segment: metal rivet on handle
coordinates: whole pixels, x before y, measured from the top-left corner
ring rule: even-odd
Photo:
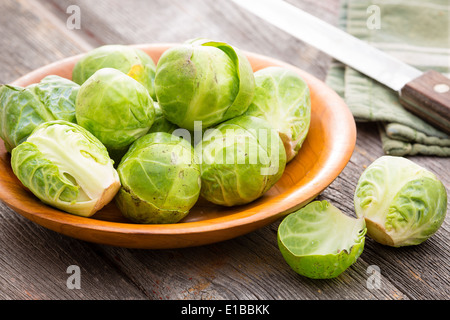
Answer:
[[[435,92],[440,93],[444,93],[449,91],[450,89],[450,87],[448,85],[444,84],[436,84],[433,89],[434,89]]]

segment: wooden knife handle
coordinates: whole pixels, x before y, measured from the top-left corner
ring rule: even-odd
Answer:
[[[400,91],[400,102],[406,109],[417,115],[437,128],[450,135],[450,79],[435,71],[427,71],[422,75],[406,84]]]

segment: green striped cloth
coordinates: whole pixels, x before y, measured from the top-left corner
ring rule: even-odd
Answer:
[[[339,21],[341,27],[349,33],[419,69],[424,70],[434,69],[450,77],[450,0],[415,0],[411,1],[401,0],[342,0]],[[418,155],[432,155],[446,157],[450,156],[450,136],[438,130],[419,118],[405,110],[399,103],[398,94],[394,91],[365,76],[353,69],[337,62],[333,62],[326,79],[327,84],[342,96],[348,105],[354,116],[356,121],[374,121],[378,123],[384,153],[397,156]],[[379,11],[379,20],[374,20],[376,16],[375,9]],[[377,21],[380,21],[379,28],[372,28]]]

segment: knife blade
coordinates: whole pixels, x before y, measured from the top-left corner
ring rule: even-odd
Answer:
[[[423,72],[343,31],[296,7],[282,0],[231,0],[245,9],[282,30],[327,54],[332,57],[353,68],[399,93],[400,101],[405,108],[446,133],[450,133],[450,80],[436,71]]]

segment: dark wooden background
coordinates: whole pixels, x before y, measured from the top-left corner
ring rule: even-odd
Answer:
[[[76,240],[46,229],[27,220],[0,202],[0,299],[290,299],[448,299],[450,295],[449,261],[450,229],[448,216],[440,230],[428,241],[416,247],[394,248],[382,246],[367,237],[365,250],[358,261],[339,277],[331,280],[313,280],[299,276],[290,269],[283,259],[277,247],[276,236],[279,221],[247,235],[220,243],[193,248],[166,250],[141,250],[112,247]],[[8,83],[34,69],[59,59],[84,52],[99,45],[117,43],[124,44],[170,42],[180,42],[199,36],[226,41],[240,48],[281,59],[324,79],[331,60],[328,56],[297,40],[246,12],[228,0],[137,0],[127,1],[49,0],[1,0],[0,5],[0,83]],[[328,200],[353,217],[353,193],[360,174],[370,163],[383,154],[376,126],[369,123],[357,125],[358,135],[357,144],[350,162],[340,175],[318,198]],[[339,1],[291,0],[297,6],[333,24],[337,22]],[[411,159],[436,173],[450,191],[449,158],[415,157]],[[65,25],[70,14],[65,12],[70,4],[77,4],[81,10],[81,30],[70,30]],[[81,273],[81,289],[68,289],[66,282],[69,276],[66,269],[72,265],[80,266]],[[373,289],[368,288],[368,266],[377,266],[381,273],[381,287]]]

